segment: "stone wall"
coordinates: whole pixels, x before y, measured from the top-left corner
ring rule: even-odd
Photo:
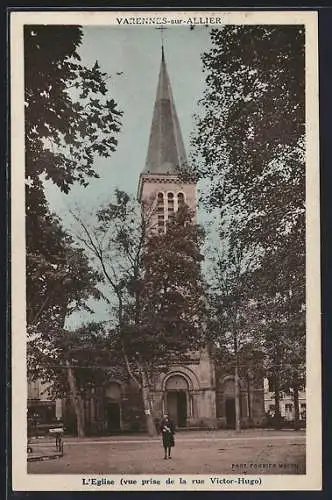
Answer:
[[[251,378],[240,378],[240,414],[242,427],[250,427],[261,426],[264,420],[265,413],[264,410],[264,397],[263,380]],[[217,376],[216,401],[218,425],[219,428],[234,428],[235,424],[235,410],[234,377],[231,373],[223,372],[222,367],[218,367]]]
[[[156,418],[160,418],[164,412],[171,413],[171,408],[168,408],[170,401],[169,393],[174,393],[181,392],[185,393],[187,418],[186,419],[186,427],[200,427],[205,428],[216,427],[216,404],[215,381],[215,371],[213,362],[209,355],[207,350],[203,350],[192,354],[186,362],[171,365],[168,370],[160,373],[156,379],[153,394],[154,406],[156,410]],[[179,389],[172,383],[174,380],[178,381]]]

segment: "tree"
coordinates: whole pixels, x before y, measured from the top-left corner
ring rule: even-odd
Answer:
[[[34,254],[30,245],[29,261],[30,265],[27,270],[27,291],[30,306],[27,311],[28,340],[27,351],[27,368],[30,379],[39,379],[44,382],[49,382],[54,395],[58,393],[60,387],[63,391],[68,384],[63,384],[64,368],[71,350],[69,334],[65,335],[65,321],[73,312],[84,309],[90,310],[88,306],[88,301],[92,296],[97,300],[101,298],[101,294],[98,288],[99,274],[89,266],[88,259],[80,248],[74,246],[72,239],[64,232],[59,220],[54,216],[49,216],[44,219],[44,230],[39,241],[39,248],[47,254],[47,249],[53,248],[52,262],[48,259],[43,259],[36,249]],[[79,435],[84,436],[84,426],[80,424],[81,414],[76,412],[78,423]],[[69,364],[67,374],[71,381],[70,388],[74,387],[75,379]],[[90,351],[95,348],[91,337],[90,344]],[[60,371],[54,368],[62,366]],[[76,411],[78,407],[74,405]]]
[[[115,356],[112,334],[109,330],[108,325],[103,323],[89,322],[74,330],[69,330],[64,328],[60,331],[52,332],[51,338],[40,337],[35,345],[28,344],[28,351],[30,367],[30,378],[40,380],[47,384],[49,392],[56,398],[69,398],[75,413],[78,436],[83,437],[86,433],[86,428],[84,406],[84,399],[91,397],[92,390],[105,386],[108,382],[112,370],[110,360]]]
[[[241,427],[241,419],[240,378],[248,378],[254,357],[257,370],[261,362],[261,338],[260,331],[257,327],[258,318],[257,317],[256,304],[251,298],[247,284],[247,280],[255,257],[230,230],[231,224],[229,220],[227,224],[221,222],[219,230],[219,248],[215,249],[216,241],[209,257],[210,265],[206,272],[206,277],[209,290],[209,303],[210,315],[209,338],[217,347],[218,362],[224,366],[226,370],[234,373],[235,426],[237,432]]]
[[[135,361],[138,367],[146,366],[142,371],[142,388],[144,409],[153,415],[154,412],[150,396],[151,388],[151,379],[156,372],[181,358],[185,359],[193,351],[204,344],[205,292],[201,276],[200,265],[203,258],[199,248],[203,234],[199,227],[191,224],[191,215],[188,207],[184,206],[178,210],[173,221],[169,223],[165,233],[155,233],[147,236],[143,254],[142,271],[140,282],[139,307],[136,311],[137,316],[132,323],[134,328],[132,337],[125,336],[124,342],[130,350],[131,354],[130,358]]]
[[[268,258],[263,259],[263,266],[253,275],[253,280],[260,285],[260,293],[255,293],[260,314],[264,336],[263,347],[266,359],[265,365],[267,371],[273,380],[275,399],[275,410],[276,425],[280,426],[280,391],[291,391],[294,395],[295,419],[295,428],[297,428],[299,419],[298,389],[305,385],[305,285],[304,274],[305,260],[304,249],[302,254],[294,255],[290,254],[294,248],[285,237],[284,248],[278,250],[278,258],[282,255],[283,259],[278,260],[273,254]],[[290,236],[296,238],[296,233]]]
[[[115,149],[117,143],[115,136],[120,130],[120,113],[113,99],[108,99],[107,75],[100,70],[97,61],[91,70],[81,64],[77,50],[82,40],[82,29],[78,26],[60,26],[26,25],[24,31],[25,67],[25,125],[26,177],[27,181],[26,196],[27,286],[27,299],[28,325],[32,321],[44,295],[46,286],[50,289],[56,288],[63,277],[57,274],[58,254],[64,259],[69,258],[65,255],[68,244],[68,237],[50,212],[44,190],[44,179],[50,180],[67,194],[75,181],[85,186],[91,176],[99,176],[92,167],[96,155],[108,157]]]
[[[189,211],[184,207],[178,212],[173,222],[169,224],[166,232],[161,234],[154,232],[151,226],[155,207],[149,203],[142,208],[123,191],[115,191],[115,202],[100,210],[97,215],[98,222],[93,228],[76,216],[81,229],[78,238],[98,263],[110,290],[109,301],[114,305],[115,317],[115,324],[118,334],[119,348],[129,375],[141,392],[148,432],[152,435],[156,432],[153,419],[154,411],[151,393],[153,376],[177,357],[198,345],[202,338],[202,318],[204,310],[204,291],[200,275],[200,264],[202,257],[199,251],[199,243],[202,236],[200,230],[189,222]]]
[[[211,31],[212,49],[203,55],[203,64],[206,75],[206,88],[202,101],[202,113],[197,119],[197,125],[193,143],[196,152],[192,160],[195,174],[198,178],[209,180],[210,186],[203,202],[208,209],[218,209],[222,220],[232,219],[233,223],[230,229],[230,237],[236,238],[258,255],[257,266],[251,280],[251,294],[258,307],[261,316],[259,323],[264,324],[266,333],[265,348],[278,380],[280,376],[281,364],[286,362],[284,345],[291,334],[293,339],[292,346],[288,345],[288,360],[290,349],[298,360],[304,355],[305,267],[305,171],[304,56],[304,26],[226,26],[222,29]],[[278,408],[278,388],[276,396]]]
[[[90,177],[99,177],[93,167],[95,156],[109,157],[115,150],[117,143],[115,136],[120,130],[120,118],[122,114],[117,108],[115,101],[110,97],[106,82],[110,77],[100,69],[97,61],[91,69],[81,64],[78,48],[82,42],[83,34],[80,26],[34,25],[26,25],[24,31],[25,65],[25,113],[26,135],[26,174],[36,187],[41,187],[42,175],[53,182],[63,191],[67,193],[75,182],[86,185]]]
[[[30,376],[39,375],[47,379],[52,375],[53,352],[55,356],[66,351],[58,346],[62,342],[66,316],[74,310],[87,306],[87,299],[92,296],[98,298],[100,293],[97,287],[98,273],[91,269],[86,258],[63,228],[59,219],[50,210],[44,190],[45,182],[53,182],[63,193],[68,193],[74,182],[86,187],[90,177],[99,177],[93,166],[96,156],[109,157],[114,151],[117,144],[116,136],[120,130],[120,119],[122,114],[109,94],[107,83],[108,77],[99,67],[97,61],[91,69],[81,64],[78,49],[82,41],[83,33],[80,26],[26,25],[24,29],[25,73],[25,133],[26,225],[27,326],[31,339],[28,346],[29,363],[28,368]]]
[[[43,224],[38,242],[34,241],[31,235],[27,235],[27,249],[29,265],[27,269],[27,297],[29,306],[27,310],[27,322],[29,332],[33,334],[39,333],[49,337],[51,332],[58,328],[63,329],[65,318],[73,312],[82,308],[87,308],[87,300],[92,296],[97,299],[102,297],[97,287],[99,279],[99,274],[89,266],[88,259],[80,248],[74,245],[74,241],[63,228],[59,219],[55,215],[49,214],[43,217]]]

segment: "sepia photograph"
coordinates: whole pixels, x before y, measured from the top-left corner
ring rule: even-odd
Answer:
[[[13,266],[13,334],[13,467],[24,471],[25,488],[17,472],[18,489],[66,489],[66,481],[75,476],[77,489],[240,489],[272,485],[271,489],[319,488],[321,478],[320,432],[319,186],[316,18],[315,13],[182,13],[73,13],[23,13],[12,21],[12,55],[17,63],[18,100],[12,110],[13,160],[12,188]]]

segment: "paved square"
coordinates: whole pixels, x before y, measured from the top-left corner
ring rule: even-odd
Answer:
[[[305,474],[305,433],[301,431],[265,431],[245,430],[237,434],[233,431],[219,431],[177,432],[171,460],[163,460],[163,450],[160,437],[152,439],[147,436],[116,436],[100,438],[64,438],[64,454],[63,458],[28,463],[28,473],[39,474],[186,474]]]

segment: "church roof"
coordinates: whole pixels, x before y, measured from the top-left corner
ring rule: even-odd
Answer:
[[[178,168],[185,165],[187,161],[183,140],[173,98],[171,86],[166,64],[163,47],[162,50],[162,56],[156,97],[150,134],[148,150],[145,167],[142,174],[162,174],[176,175],[178,172]]]

